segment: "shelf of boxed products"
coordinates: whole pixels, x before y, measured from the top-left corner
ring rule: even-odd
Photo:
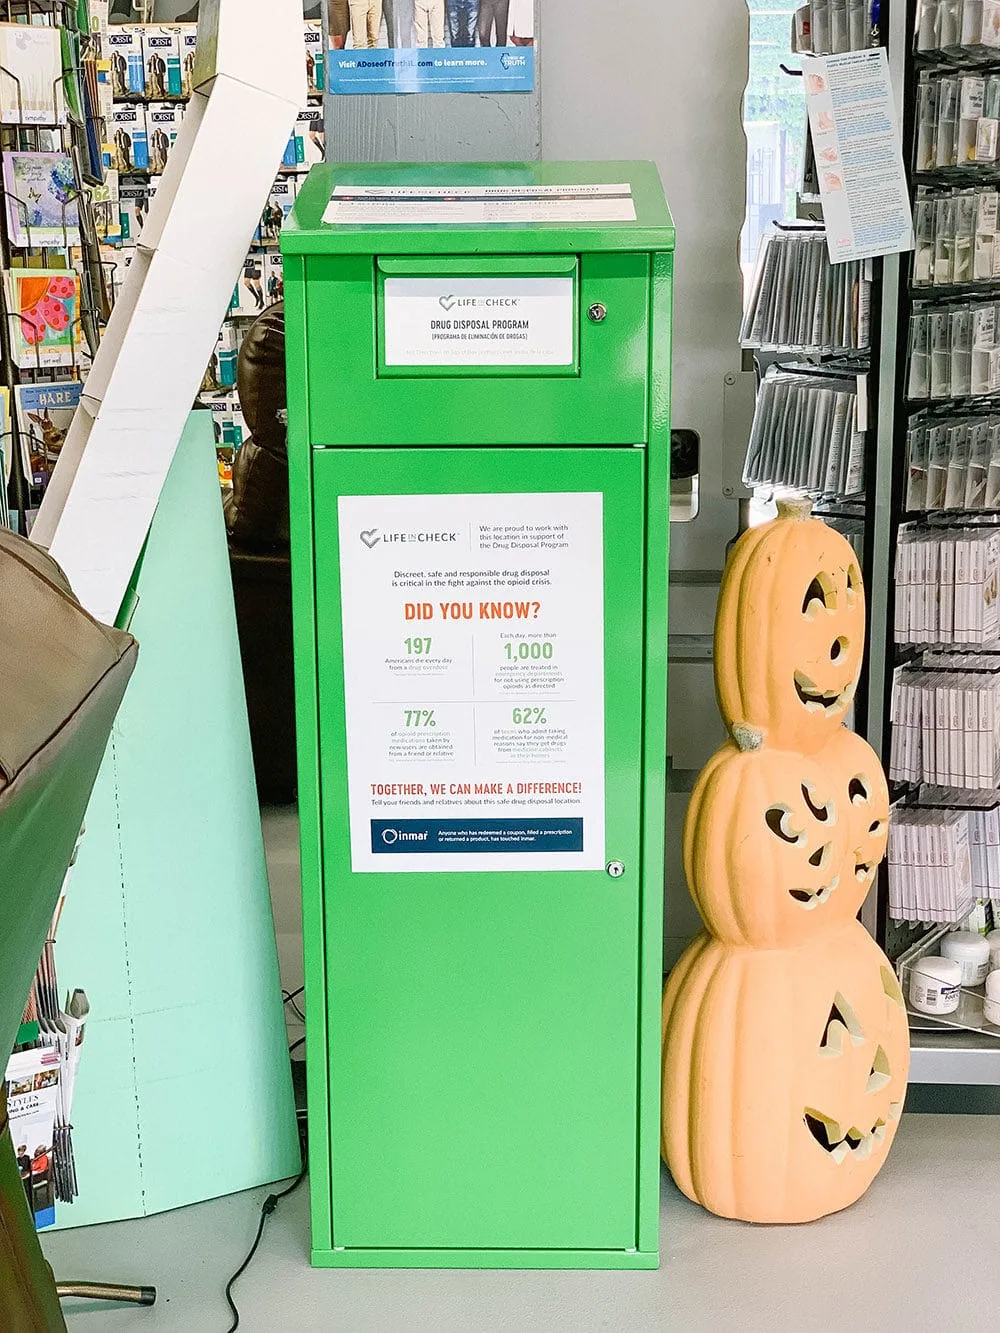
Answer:
[[[188,100],[196,47],[194,25],[132,25],[112,29],[110,166],[119,173],[120,236],[108,238],[107,262],[119,280],[130,262],[160,176],[166,166]],[[238,354],[247,327],[264,309],[284,297],[279,237],[282,223],[293,206],[301,178],[324,154],[324,131],[321,98],[326,80],[321,25],[317,20],[303,22],[303,56],[310,102],[300,112],[280,163],[275,164],[276,176],[206,373],[199,401],[213,413],[222,486],[230,485],[233,456],[248,435],[235,389]],[[224,164],[220,164],[220,187],[224,182]]]
[[[888,864],[888,916],[897,923],[963,923],[973,911],[985,912],[984,929],[992,926],[993,903],[1000,912],[1000,610],[997,594],[1000,574],[1000,530],[995,521],[968,527],[967,520],[941,526],[901,525],[897,535],[893,614],[895,644],[899,661],[894,673],[890,712],[891,734],[888,775],[899,798],[891,813]]]
[[[878,349],[882,367],[893,366],[894,397],[884,409],[879,431],[880,486],[889,597],[878,653],[886,667],[885,759],[893,797],[886,871],[885,942],[911,1006],[911,1027],[933,1026],[955,1002],[949,1024],[969,1030],[957,1041],[945,1029],[915,1041],[914,1081],[959,1082],[965,1057],[976,1059],[975,1082],[1000,1082],[1000,1030],[982,1022],[995,912],[1000,913],[1000,761],[990,718],[1000,727],[1000,623],[997,594],[1000,575],[1000,361],[1000,238],[997,233],[998,167],[985,100],[992,70],[964,68],[986,57],[967,49],[914,56],[914,42],[942,20],[947,44],[955,4],[941,20],[934,5],[918,10],[894,5],[889,12],[890,65],[903,85],[904,125],[912,126],[911,178],[916,240],[914,255],[898,261],[899,295],[884,319]],[[943,1003],[934,971],[946,982],[958,968],[959,981]],[[983,975],[962,970],[969,956]]]
[[[929,59],[1000,60],[1000,15],[993,0],[916,0],[911,46],[918,61]]]
[[[810,0],[793,11],[792,50],[798,54],[840,54],[867,48],[872,41],[872,12],[878,5],[871,0]]]

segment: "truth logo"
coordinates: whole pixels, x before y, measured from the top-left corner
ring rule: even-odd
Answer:
[[[439,296],[439,303],[445,311],[450,311],[455,304],[457,298],[453,295]]]
[[[360,538],[365,545],[370,549],[374,548],[381,539],[380,533],[376,528],[369,530],[364,530],[360,532]]]

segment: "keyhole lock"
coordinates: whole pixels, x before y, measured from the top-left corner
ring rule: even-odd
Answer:
[[[619,860],[612,860],[607,865],[606,870],[608,875],[614,879],[622,877],[625,873],[625,864]]]
[[[589,306],[587,313],[588,317],[591,322],[598,323],[603,322],[607,315],[607,308],[602,302],[595,302]]]

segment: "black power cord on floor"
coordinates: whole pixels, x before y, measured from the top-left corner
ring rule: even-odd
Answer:
[[[300,1122],[299,1128],[301,1151],[301,1170],[292,1183],[280,1192],[269,1194],[263,1202],[256,1235],[248,1253],[242,1263],[228,1281],[225,1290],[225,1297],[234,1318],[226,1333],[235,1333],[240,1324],[240,1314],[232,1295],[234,1285],[250,1265],[260,1244],[267,1218],[274,1212],[279,1202],[293,1193],[303,1181],[307,1173],[308,1166],[307,1133],[305,1125]],[[306,1040],[304,1036],[295,1041],[289,1049],[289,1055]],[[292,995],[292,999],[305,988],[302,987]]]
[[[225,1289],[225,1297],[233,1316],[233,1320],[226,1333],[235,1333],[240,1324],[240,1314],[232,1295],[234,1285],[247,1269],[254,1257],[261,1241],[266,1220],[275,1210],[279,1202],[293,1193],[303,1181],[307,1172],[307,1153],[303,1146],[302,1169],[293,1182],[282,1191],[270,1194],[264,1200],[257,1230],[253,1243],[243,1262],[229,1280]]]

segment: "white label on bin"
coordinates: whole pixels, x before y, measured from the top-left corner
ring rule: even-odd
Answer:
[[[323,223],[357,225],[469,224],[484,225],[567,223],[615,223],[636,221],[636,209],[628,182],[562,185],[455,187],[337,185],[323,216]]]
[[[586,492],[341,497],[338,502],[351,859],[354,872],[603,870],[605,864],[603,495]]]
[[[569,366],[573,364],[574,280],[570,277],[519,278],[431,278],[386,278],[384,289],[384,357],[386,366]]]

